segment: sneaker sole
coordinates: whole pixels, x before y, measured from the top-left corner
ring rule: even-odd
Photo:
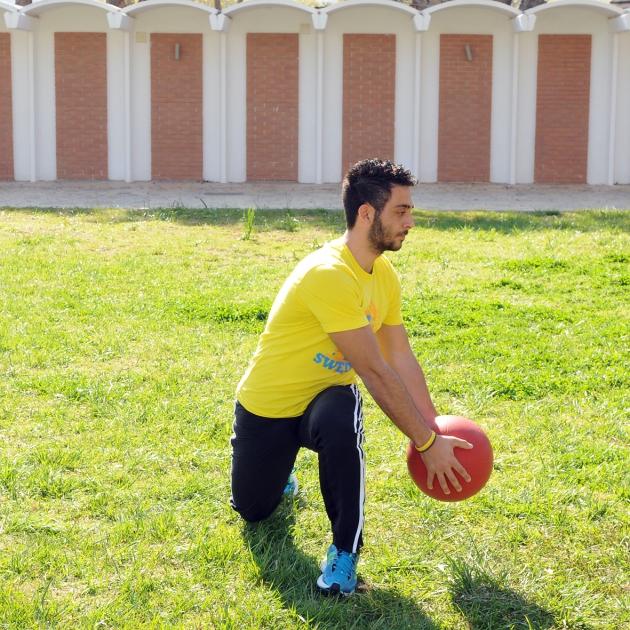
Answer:
[[[323,580],[323,574],[317,579],[317,585],[322,593],[327,596],[333,595],[334,596],[340,596],[347,597],[354,593],[354,588],[352,591],[346,592],[341,590],[339,584],[335,583],[331,586],[327,585]]]

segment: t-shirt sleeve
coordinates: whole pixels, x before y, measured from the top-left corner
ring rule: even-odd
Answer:
[[[403,319],[401,310],[402,306],[402,300],[401,295],[402,291],[399,277],[392,265],[387,260],[388,273],[390,277],[388,279],[387,285],[389,289],[389,307],[382,323],[386,325],[395,326],[403,323]]]
[[[348,270],[342,267],[323,265],[311,268],[301,280],[296,296],[303,306],[312,312],[326,333],[331,333],[359,329],[369,324],[361,306],[361,289],[359,283]]]

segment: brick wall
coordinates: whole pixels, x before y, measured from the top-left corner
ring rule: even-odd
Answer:
[[[264,180],[297,181],[298,176],[299,64],[299,34],[247,33],[247,42],[247,180]]]
[[[547,183],[585,183],[587,170],[589,118],[591,47],[591,35],[540,35],[538,41],[538,62],[535,160],[534,182]]]
[[[13,150],[12,111],[11,63],[10,33],[0,33],[0,179],[14,179]]]
[[[55,37],[55,63],[57,170],[57,179],[96,179],[103,180],[108,178],[107,103],[106,33],[70,33],[56,32]]]
[[[493,35],[476,35],[442,34],[440,40],[439,113],[438,142],[438,181],[449,182],[488,182],[490,178],[490,157]],[[467,59],[465,45],[470,45],[473,61]]]
[[[150,37],[151,45],[151,110],[152,178],[156,180],[203,180],[203,113],[202,34],[162,34],[152,33]],[[175,60],[175,46],[178,42],[180,46],[180,59]]]
[[[343,174],[357,161],[368,158],[394,159],[395,90],[396,56],[396,36],[381,34],[343,34],[343,113],[342,148],[342,170]]]

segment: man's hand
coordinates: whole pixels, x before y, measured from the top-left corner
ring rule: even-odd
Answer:
[[[447,483],[447,478],[458,492],[462,490],[460,483],[453,471],[456,471],[467,483],[471,480],[470,476],[457,459],[454,453],[454,448],[472,449],[473,445],[466,441],[455,437],[438,435],[433,445],[426,451],[420,454],[427,468],[428,475],[427,480],[427,485],[429,489],[433,489],[433,481],[435,476],[445,494],[450,494],[450,489]]]

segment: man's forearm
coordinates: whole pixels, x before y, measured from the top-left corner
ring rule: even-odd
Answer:
[[[416,403],[410,396],[400,377],[384,362],[380,369],[374,369],[360,375],[366,387],[378,405],[399,429],[416,444],[424,444],[431,435],[431,430],[427,426]],[[435,410],[431,404],[433,411],[429,413],[429,421],[435,417]]]
[[[393,361],[390,366],[402,382],[415,407],[426,422],[430,422],[434,420],[438,413],[432,401],[428,388],[424,374],[415,356],[409,355]]]

